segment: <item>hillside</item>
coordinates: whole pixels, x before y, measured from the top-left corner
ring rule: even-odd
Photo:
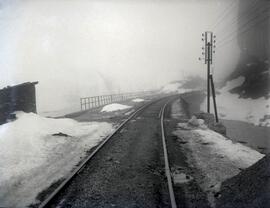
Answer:
[[[238,89],[245,87],[246,78],[240,75],[239,77],[230,81],[227,81],[225,86],[217,90],[217,95],[216,99],[217,101],[218,111],[220,118],[231,120],[236,120],[243,121],[257,125],[262,126],[270,126],[269,97],[267,96],[263,96],[256,98],[245,97],[241,96],[241,93],[237,93]],[[201,109],[202,111],[206,109],[206,99],[201,105]]]
[[[267,60],[261,60],[254,56],[248,55],[243,54],[241,59],[238,64],[235,70],[227,77],[226,81],[230,81],[239,77],[244,77],[245,79],[241,85],[234,87],[229,91],[233,94],[237,94],[242,98],[248,98],[257,99],[261,97],[263,97],[268,98],[269,96],[270,89],[269,82],[269,61]]]

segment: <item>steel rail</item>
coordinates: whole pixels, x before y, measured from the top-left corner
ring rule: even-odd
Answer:
[[[161,119],[160,117],[161,126],[162,140],[164,156],[165,168],[165,172],[167,180],[168,188],[170,197],[171,207],[173,208],[177,208],[173,187],[173,185],[172,181],[170,168],[169,163],[167,148],[166,143],[166,139],[164,127],[164,114],[166,107],[170,101],[170,99],[163,107],[161,113]]]
[[[151,102],[147,103],[138,109],[134,112],[118,126],[116,130],[113,131],[110,135],[106,137],[106,139],[102,141],[90,155],[75,169],[74,169],[68,177],[51,193],[38,207],[41,208],[45,208],[57,195],[81,170],[85,167],[86,163],[90,161],[103,146],[117,133],[123,128],[125,124],[136,116],[136,115],[149,106],[163,99],[164,99],[164,97],[155,100]]]

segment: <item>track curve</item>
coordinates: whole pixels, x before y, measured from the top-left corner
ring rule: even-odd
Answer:
[[[137,116],[144,110],[148,107],[160,101],[166,101],[166,103],[162,106],[159,117],[160,118],[161,130],[162,141],[164,158],[165,158],[165,171],[167,179],[168,187],[170,198],[170,202],[171,206],[169,206],[175,208],[177,207],[175,202],[173,190],[173,187],[170,174],[170,170],[168,161],[168,157],[166,148],[166,144],[164,132],[164,113],[165,109],[168,104],[175,96],[170,96],[170,98],[168,102],[168,97],[155,100],[144,105],[128,117],[125,121],[121,123],[115,131],[110,135],[101,143],[98,146],[81,164],[50,194],[48,198],[42,202],[39,206],[40,208],[49,207],[51,206],[51,202],[58,196],[60,192],[62,192],[65,188],[84,168],[88,162],[92,160],[97,153],[107,144],[109,140],[122,130],[125,125],[130,121]]]

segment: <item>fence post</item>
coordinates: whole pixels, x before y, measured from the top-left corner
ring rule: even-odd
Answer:
[[[82,98],[80,98],[80,102],[81,110],[82,112]]]
[[[100,105],[100,99],[98,95],[97,97],[97,107],[101,106]]]

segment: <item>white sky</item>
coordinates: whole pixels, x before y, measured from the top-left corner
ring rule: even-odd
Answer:
[[[40,81],[37,87],[38,99],[38,111],[55,110],[68,107],[71,103],[79,105],[79,96],[90,96],[99,94],[152,89],[159,87],[170,81],[181,79],[185,76],[194,74],[206,77],[206,66],[198,61],[202,48],[201,33],[207,30],[231,31],[235,29],[236,25],[230,25],[228,19],[233,18],[237,13],[237,4],[231,9],[229,17],[226,21],[222,21],[217,28],[213,27],[224,10],[231,4],[232,0],[140,0],[136,1],[126,0],[25,0],[18,1],[5,0],[0,0],[0,72],[1,76],[0,87],[28,81]],[[218,51],[215,64],[215,75],[217,80],[222,78],[234,67],[239,53],[235,40]]]

